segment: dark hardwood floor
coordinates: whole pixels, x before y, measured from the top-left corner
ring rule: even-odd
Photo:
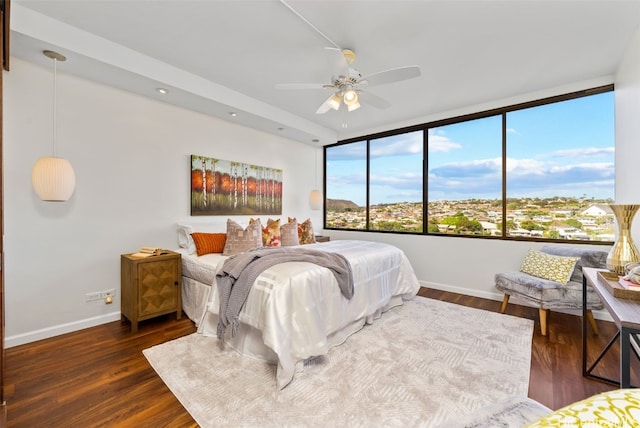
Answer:
[[[5,396],[8,407],[8,427],[193,427],[197,425],[151,367],[142,353],[143,349],[195,332],[195,325],[186,318],[176,321],[174,315],[141,322],[138,333],[131,335],[129,322],[114,322],[45,340],[11,348],[6,351]],[[532,357],[529,396],[549,407],[555,409],[597,393],[616,388],[598,381],[583,378],[581,370],[581,317],[552,312],[548,321],[549,333],[547,337],[540,336],[537,309],[511,304],[506,313],[536,321],[532,345]],[[419,294],[423,296],[499,313],[500,302],[423,288]],[[589,355],[595,356],[616,330],[612,323],[598,320],[600,336],[589,335]],[[617,344],[601,363],[599,374],[609,377],[618,377]],[[638,368],[634,360],[634,380],[637,384]]]

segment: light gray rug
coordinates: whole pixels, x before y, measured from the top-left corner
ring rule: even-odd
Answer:
[[[316,358],[283,390],[276,391],[275,366],[240,356],[228,347],[224,351],[219,349],[216,339],[194,334],[144,350],[144,354],[159,375],[201,427],[240,426],[260,427],[271,426],[341,426],[432,427],[452,417],[469,415],[488,405],[512,397],[527,397],[529,378],[533,321],[429,299],[417,297],[404,305],[390,310],[379,319],[352,336],[342,345],[331,349],[328,355]]]

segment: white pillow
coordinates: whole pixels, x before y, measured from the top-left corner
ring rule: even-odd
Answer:
[[[190,234],[194,231],[191,225],[178,223],[177,227],[178,239],[178,243],[180,248],[188,248],[190,243],[189,240],[191,239]]]
[[[217,223],[178,223],[177,225],[178,241],[179,248],[187,248],[188,254],[192,254],[196,253],[196,248],[195,243],[190,234],[195,232],[212,233],[224,233],[226,230],[226,223],[221,224]]]

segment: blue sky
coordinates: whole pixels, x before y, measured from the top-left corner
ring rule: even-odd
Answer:
[[[548,197],[557,196],[614,198],[614,126],[613,91],[601,94],[507,113],[507,193],[509,197]],[[486,118],[430,129],[428,167],[429,200],[460,200],[472,198],[500,199],[501,195],[501,116]],[[371,204],[422,200],[423,135],[421,131],[371,141]],[[366,146],[364,142],[332,147],[327,150],[327,197],[331,199],[350,199],[361,206],[365,204],[366,180]]]

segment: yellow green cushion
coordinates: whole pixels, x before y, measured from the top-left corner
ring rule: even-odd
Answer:
[[[557,282],[565,285],[570,279],[579,257],[566,257],[550,255],[530,248],[522,263],[520,269],[521,272],[537,277]]]
[[[553,427],[567,428],[572,427],[640,427],[640,389],[621,389],[599,394],[560,409],[526,426],[526,428]]]

